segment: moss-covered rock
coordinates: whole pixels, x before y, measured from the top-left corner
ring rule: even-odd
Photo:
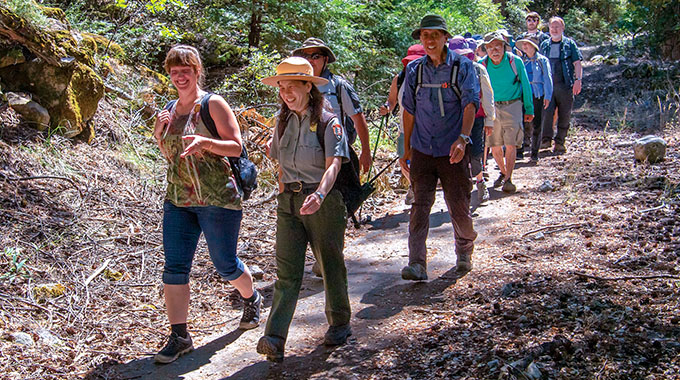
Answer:
[[[0,77],[10,91],[25,91],[33,94],[35,100],[46,108],[51,116],[51,127],[56,128],[58,132],[68,137],[78,136],[84,140],[89,141],[94,135],[93,131],[88,123],[92,118],[104,93],[104,87],[101,78],[89,67],[77,61],[66,67],[57,67],[41,61],[32,61],[0,69]]]
[[[114,42],[103,36],[97,34],[91,33],[82,33],[83,38],[90,38],[95,41],[96,47],[96,52],[99,54],[105,54],[111,57],[121,60],[125,59],[126,54],[122,47],[118,44]]]
[[[0,48],[0,68],[1,68],[21,63],[25,62],[26,60],[21,48],[17,47],[4,50]]]

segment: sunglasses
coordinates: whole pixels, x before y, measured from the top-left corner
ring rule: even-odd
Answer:
[[[316,53],[310,54],[304,53],[300,52],[302,53],[298,53],[297,56],[310,60],[317,60],[325,57],[325,55],[321,53]]]
[[[527,21],[531,21],[538,22],[539,20],[539,18],[531,17],[527,18]]]

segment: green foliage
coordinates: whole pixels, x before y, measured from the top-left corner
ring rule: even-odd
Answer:
[[[251,48],[249,61],[241,70],[227,77],[217,90],[218,93],[222,94],[231,99],[235,99],[237,102],[246,101],[250,104],[272,103],[277,101],[278,95],[277,91],[271,86],[264,85],[261,81],[264,78],[275,74],[275,68],[282,59],[279,53],[268,51],[267,46],[263,46],[262,49]]]
[[[11,11],[29,22],[37,28],[46,27],[49,23],[48,19],[38,4],[31,0],[4,0],[5,4],[1,5],[7,8]]]
[[[656,53],[660,53],[664,44],[680,42],[680,19],[678,15],[680,12],[680,2],[672,0],[629,0],[629,4],[619,19],[617,25],[622,31],[630,33],[634,36],[640,34],[644,34],[641,43],[653,47]]]

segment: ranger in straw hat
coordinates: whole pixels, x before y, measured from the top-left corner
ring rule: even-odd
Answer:
[[[258,341],[257,352],[266,355],[269,361],[283,361],[285,344],[299,294],[304,271],[305,255],[308,245],[312,247],[324,279],[326,302],[325,310],[329,327],[324,337],[324,344],[331,346],[343,344],[351,334],[350,323],[351,312],[347,288],[347,274],[343,253],[346,218],[345,207],[341,192],[333,187],[341,164],[350,160],[346,133],[335,116],[324,109],[325,99],[317,87],[329,83],[326,79],[314,76],[312,67],[304,58],[290,57],[277,66],[276,75],[262,80],[263,84],[278,87],[281,105],[269,155],[279,162],[279,189],[277,215],[276,248],[277,280],[274,286],[273,302],[263,337]],[[321,132],[324,136],[322,145]]]

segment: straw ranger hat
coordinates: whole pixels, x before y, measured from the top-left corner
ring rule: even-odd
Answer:
[[[276,75],[261,79],[263,84],[271,86],[278,87],[278,82],[282,80],[297,80],[308,81],[316,85],[324,85],[328,83],[329,80],[319,77],[313,75],[313,69],[310,63],[305,58],[299,57],[290,57],[283,60],[276,68]]]

